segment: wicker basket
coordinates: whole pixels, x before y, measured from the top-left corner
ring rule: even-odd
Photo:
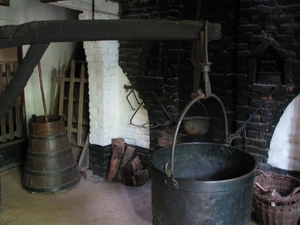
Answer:
[[[300,180],[288,175],[266,174],[260,170],[260,174],[254,179],[253,198],[253,205],[258,222],[261,225],[297,225],[300,215]]]

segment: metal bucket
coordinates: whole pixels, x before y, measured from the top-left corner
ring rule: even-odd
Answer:
[[[66,135],[64,119],[60,116],[48,116],[48,122],[45,121],[43,116],[33,116],[29,122],[29,130],[30,134],[26,160],[22,182],[22,186],[26,189],[33,192],[54,192],[69,188],[75,185],[80,181],[80,177],[76,162],[73,155],[71,147]]]
[[[152,182],[152,212],[154,225],[177,225],[187,224],[192,225],[196,224],[203,225],[249,225],[251,212],[253,181],[255,177],[255,172],[257,168],[257,163],[254,157],[247,153],[230,146],[208,143],[186,143],[177,145],[174,157],[175,168],[173,178],[168,177],[164,171],[164,166],[170,161],[171,147],[164,148],[152,154],[149,160],[150,175]]]

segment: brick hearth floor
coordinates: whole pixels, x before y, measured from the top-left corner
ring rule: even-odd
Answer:
[[[0,216],[0,225],[7,225],[92,225],[151,225],[152,216],[151,213],[151,181],[140,187],[132,187],[117,183],[108,183],[102,180],[97,183],[93,183],[81,178],[80,184],[75,187],[68,190],[55,193],[29,193],[21,187],[21,174],[20,169],[15,168],[10,170],[0,173],[2,190],[2,207],[12,209]],[[256,225],[255,221],[251,221],[249,225]]]

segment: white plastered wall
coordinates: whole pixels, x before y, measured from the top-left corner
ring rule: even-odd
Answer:
[[[135,111],[131,107],[126,98],[129,93],[124,88],[124,84],[128,85],[129,81],[118,64],[119,54],[119,45],[118,41],[86,41],[84,45],[88,65],[89,83],[89,96],[90,100],[89,104],[90,120],[90,143],[96,145],[105,146],[111,144],[111,139],[116,138],[124,138],[125,143],[145,148],[149,148],[150,143],[149,132],[149,126],[135,126],[129,123]],[[118,16],[111,13],[95,13],[94,15],[90,12],[83,12],[79,17],[81,20],[94,18],[99,20],[104,19],[118,19]],[[143,125],[148,123],[148,115],[146,110],[141,106],[131,122],[136,125]],[[139,106],[133,94],[129,94],[128,99],[136,110]],[[141,99],[137,100],[142,103]],[[138,93],[135,94],[138,98]]]

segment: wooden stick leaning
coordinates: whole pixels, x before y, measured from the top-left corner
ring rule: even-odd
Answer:
[[[44,112],[45,120],[46,124],[48,122],[47,111],[46,102],[44,92],[43,86],[42,75],[41,64],[39,61],[38,65],[39,79],[40,83],[40,87],[42,98]]]

